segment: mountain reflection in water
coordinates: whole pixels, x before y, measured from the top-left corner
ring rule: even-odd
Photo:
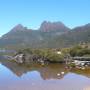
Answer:
[[[0,64],[1,62],[0,67],[1,71],[0,72],[1,77],[0,78],[0,90],[6,90],[4,89],[11,90],[43,90],[41,89],[46,90],[87,90],[86,88],[88,87],[89,88],[90,84],[90,70],[84,70],[70,69],[72,70],[65,69],[65,65],[57,64],[51,64],[44,66],[42,66],[38,64],[23,65],[17,64],[17,63],[6,60],[2,57],[0,57]],[[61,72],[64,72],[63,76],[62,74],[61,76]],[[4,74],[4,75],[2,74],[3,72]],[[88,89],[89,90],[90,90],[90,89]]]
[[[2,60],[1,63],[3,65],[13,72],[13,73],[19,77],[23,76],[22,75],[27,73],[31,71],[32,73],[32,71],[36,71],[40,73],[40,74],[43,79],[43,80],[50,79],[59,79],[63,77],[64,75],[68,73],[68,70],[65,69],[63,65],[57,64],[56,65],[52,64],[44,66],[43,66],[39,64],[33,64],[33,63],[29,65],[23,65],[25,64],[21,65],[16,63],[17,62],[13,62],[6,60]],[[63,75],[58,76],[57,74],[61,73],[62,72],[64,71],[66,73]]]

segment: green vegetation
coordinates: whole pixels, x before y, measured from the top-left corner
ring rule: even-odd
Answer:
[[[30,55],[34,57],[35,57],[36,61],[38,59],[44,60],[42,61],[46,60],[52,62],[66,62],[63,60],[67,59],[65,60],[70,59],[72,58],[70,57],[81,56],[90,56],[90,48],[89,50],[88,46],[84,45],[86,46],[80,45],[75,46],[70,48],[65,48],[59,49],[61,48],[55,49],[46,48],[40,49],[36,48],[38,49],[27,48],[22,50],[22,49],[18,51],[17,55],[18,54],[22,53],[26,55],[28,54],[30,57]],[[71,66],[73,66],[72,64]]]
[[[19,51],[17,54],[22,53],[26,54],[27,53],[31,55],[34,55],[45,59],[51,62],[62,62],[64,59],[64,53],[58,54],[57,52],[59,51],[52,49],[33,49],[27,48],[29,49],[24,49]]]
[[[84,47],[80,45],[74,47],[72,47],[70,51],[70,54],[72,57],[77,56],[88,56],[86,55],[90,56],[90,49],[87,47],[86,46]]]

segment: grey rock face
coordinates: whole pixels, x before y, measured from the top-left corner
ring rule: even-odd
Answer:
[[[16,55],[13,59],[18,63],[23,63],[25,59],[24,58],[24,54],[20,54]]]
[[[41,31],[46,32],[57,31],[62,32],[66,32],[70,29],[69,28],[65,26],[62,22],[49,22],[45,21],[41,24],[40,29]]]

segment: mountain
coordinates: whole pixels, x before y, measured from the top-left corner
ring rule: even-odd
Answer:
[[[41,25],[39,29],[37,30],[29,29],[20,24],[16,25],[12,30],[11,28],[11,31],[7,33],[0,38],[0,47],[5,47],[9,48],[13,47],[18,48],[26,47],[37,48],[55,48],[66,47],[81,43],[81,42],[85,42],[90,43],[90,24],[88,24],[74,28],[75,29],[70,29],[63,24],[64,23],[58,22],[52,22],[54,23],[50,22],[44,21]]]
[[[62,22],[51,22],[47,21],[49,22],[45,21],[41,24],[39,31],[40,30],[43,32],[50,32],[55,31],[62,32],[66,32],[71,29],[69,29],[69,28],[65,26]]]
[[[9,30],[11,31],[7,33],[1,37],[0,42],[0,46],[10,46],[17,45],[21,45],[21,46],[25,44],[26,45],[28,43],[37,42],[39,37],[39,32],[38,34],[39,31],[38,30],[36,31],[31,29],[27,29],[27,28],[19,24],[20,25],[16,25],[13,29]]]
[[[14,32],[21,30],[19,31],[25,31],[27,28],[20,24],[16,25],[13,29],[12,27],[11,31]]]

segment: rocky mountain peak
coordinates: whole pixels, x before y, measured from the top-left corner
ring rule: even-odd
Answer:
[[[27,28],[20,24],[16,25],[13,29],[10,30],[13,31],[22,31],[26,29],[27,29]]]
[[[45,21],[41,24],[40,29],[41,31],[46,32],[57,31],[64,32],[69,30],[69,28],[65,26],[62,22],[53,22]]]

